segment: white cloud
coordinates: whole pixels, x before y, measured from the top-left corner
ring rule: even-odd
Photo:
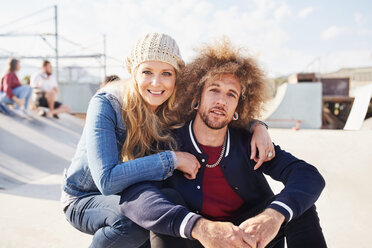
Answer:
[[[274,70],[275,64],[282,64],[281,59],[286,56],[281,49],[290,38],[289,34],[285,32],[280,23],[283,18],[290,16],[290,8],[285,2],[277,3],[261,1],[253,2],[252,8],[245,9],[237,5],[232,5],[227,8],[221,8],[216,5],[206,1],[186,0],[178,2],[170,1],[128,1],[123,2],[113,1],[95,3],[95,10],[92,14],[99,24],[93,27],[95,31],[103,30],[108,34],[109,52],[117,57],[121,58],[128,53],[132,45],[141,34],[153,31],[165,32],[173,36],[178,41],[184,60],[189,61],[195,54],[193,49],[205,42],[209,42],[214,38],[218,38],[226,34],[234,43],[248,48],[252,54],[259,55],[260,60],[267,69]]]
[[[302,18],[306,18],[307,17],[314,11],[314,7],[307,7],[303,9],[301,9],[298,13],[298,17]]]
[[[337,70],[340,68],[350,68],[358,66],[361,67],[366,66],[364,67],[371,66],[372,59],[371,56],[371,51],[369,50],[358,50],[354,49],[356,50],[347,50],[339,51],[327,54],[328,55],[321,58],[325,61],[323,61],[323,66],[322,68],[323,72],[328,72]]]
[[[96,41],[95,51],[102,52],[102,34],[107,34],[107,49],[108,55],[118,58],[121,62],[107,61],[113,65],[123,65],[124,57],[128,53],[136,39],[145,33],[155,31],[167,33],[175,38],[180,47],[182,55],[186,61],[190,61],[195,54],[193,48],[226,34],[233,43],[248,48],[250,53],[257,57],[262,65],[270,75],[280,75],[302,70],[304,66],[312,60],[315,55],[299,48],[290,47],[287,42],[293,39],[296,43],[298,37],[293,36],[285,30],[284,20],[296,21],[300,18],[305,18],[313,14],[317,7],[310,6],[302,9],[297,13],[292,13],[293,8],[288,0],[271,1],[267,0],[235,1],[228,4],[219,4],[210,0],[181,0],[177,1],[169,0],[108,0],[104,1],[96,0],[86,1],[58,0],[59,8],[59,30],[62,35],[76,42],[87,46]],[[325,27],[321,35],[322,40],[331,40],[343,35],[355,35],[364,36],[371,35],[371,30],[362,25],[355,28],[351,25],[343,27],[337,26]],[[60,41],[60,53],[65,54],[73,49],[78,53],[85,52],[75,47],[67,48],[66,43]],[[34,44],[37,54],[52,53],[41,41],[40,46]],[[109,67],[107,73],[114,73],[120,76],[126,76],[123,68]],[[366,19],[356,12],[353,17],[356,24]],[[92,65],[92,60],[88,61],[79,60],[78,63],[84,65]],[[20,46],[29,50],[24,53],[31,53],[31,42],[26,46]],[[70,63],[66,59],[59,64]],[[10,50],[15,50],[9,46]],[[23,52],[18,48],[18,52]]]
[[[330,40],[335,38],[343,34],[347,31],[347,29],[346,27],[336,26],[331,26],[322,31],[320,35],[323,40]]]
[[[354,15],[354,20],[356,24],[360,26],[361,25],[364,23],[364,18],[362,14],[358,12],[355,12]]]
[[[288,16],[290,16],[291,12],[289,6],[284,2],[275,10],[274,15],[277,20],[279,20],[279,21]]]

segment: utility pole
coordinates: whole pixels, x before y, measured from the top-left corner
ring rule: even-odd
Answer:
[[[56,81],[59,82],[59,65],[58,46],[58,12],[57,5],[54,5],[55,15],[55,65],[56,63],[55,69]]]
[[[104,75],[104,81],[107,75],[107,73],[106,69],[107,71],[106,56],[106,34],[104,34],[103,37],[103,61],[104,59],[103,63]]]

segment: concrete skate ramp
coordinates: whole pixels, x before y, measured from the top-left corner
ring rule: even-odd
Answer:
[[[361,130],[372,130],[372,117],[371,117],[367,119],[363,122],[362,128],[361,126]]]
[[[23,119],[15,117],[11,117],[0,114],[0,213],[0,229],[8,231],[0,233],[0,247],[16,248],[21,247],[39,248],[66,247],[88,247],[92,237],[76,230],[67,222],[59,202],[61,192],[62,172],[64,168],[68,167],[73,156],[83,128],[84,121],[68,114],[61,114],[59,120],[40,117],[35,114],[29,119]]]
[[[346,123],[344,127],[344,130],[359,130],[362,128],[365,117],[368,110],[369,105],[371,97],[372,97],[372,84],[369,85],[361,87],[358,87],[355,91],[355,99],[351,110]]]
[[[62,173],[63,169],[68,166],[70,162],[81,134],[84,122],[77,118],[67,114],[61,114],[59,120],[40,117],[33,113],[31,119],[23,119],[16,117],[10,117],[0,113],[0,188],[7,189],[39,179],[50,174]]]
[[[266,111],[263,115],[263,118],[270,127],[277,128],[291,128],[295,126],[297,122],[301,122],[301,128],[312,129],[317,129],[321,128],[322,120],[321,121],[322,95],[322,87],[321,83],[309,83],[287,84],[287,83],[280,86],[274,99],[270,101],[266,105]]]

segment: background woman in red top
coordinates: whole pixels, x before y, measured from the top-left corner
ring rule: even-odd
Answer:
[[[29,100],[32,92],[32,88],[27,85],[21,85],[16,74],[21,68],[19,60],[13,58],[9,59],[7,68],[1,80],[0,87],[0,103],[9,104],[14,104],[15,106],[14,110],[18,115],[24,116],[28,106]]]

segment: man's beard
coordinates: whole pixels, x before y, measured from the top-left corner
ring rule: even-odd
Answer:
[[[228,125],[230,121],[226,120],[224,121],[216,122],[208,118],[208,112],[206,111],[200,111],[200,116],[203,121],[205,124],[207,126],[212,129],[218,130],[223,128]]]
[[[52,74],[53,73],[47,72],[45,72],[47,76],[51,76]]]

